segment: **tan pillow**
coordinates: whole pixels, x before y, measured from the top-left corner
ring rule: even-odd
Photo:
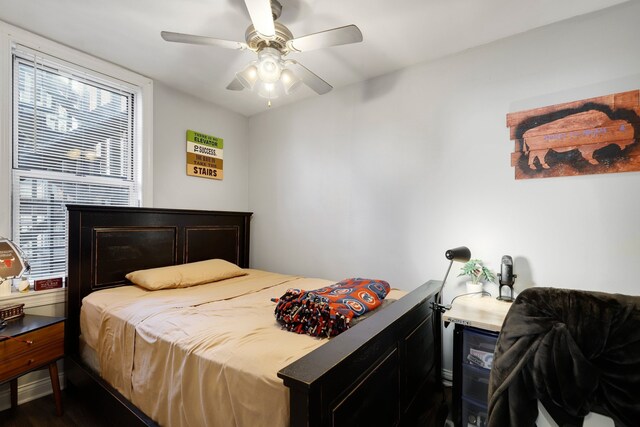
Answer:
[[[248,274],[236,265],[227,261],[220,259],[209,260],[178,265],[135,271],[127,274],[126,278],[135,284],[149,290],[155,290],[177,288],[183,288],[196,285],[218,281],[229,278],[245,275]]]

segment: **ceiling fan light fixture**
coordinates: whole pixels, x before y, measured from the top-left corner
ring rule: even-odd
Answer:
[[[240,72],[236,73],[236,77],[245,88],[252,91],[258,79],[258,70],[256,66],[251,62],[245,69]]]
[[[271,48],[263,48],[258,55],[259,56],[257,68],[258,77],[265,83],[274,83],[279,81],[282,70],[282,65],[281,54],[277,49]]]
[[[256,86],[255,92],[261,97],[270,100],[279,98],[283,94],[283,90],[281,82],[269,83],[263,82],[259,82]]]
[[[281,74],[281,80],[284,90],[284,92],[288,95],[292,93],[301,85],[301,81],[290,69],[284,69]]]

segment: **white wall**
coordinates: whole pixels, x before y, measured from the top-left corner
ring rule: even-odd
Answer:
[[[529,32],[437,61],[417,66],[252,117],[249,122],[249,207],[254,213],[252,232],[252,267],[336,279],[353,276],[388,279],[395,287],[412,289],[429,279],[441,279],[446,269],[445,249],[467,244],[474,255],[496,270],[503,254],[510,254],[515,258],[516,290],[535,285],[637,293],[637,275],[633,268],[640,256],[639,172],[515,181],[509,155],[513,151],[505,116],[509,112],[640,88],[640,56],[638,52],[640,4],[635,2]],[[462,291],[457,265],[453,269],[445,300]]]
[[[248,119],[241,115],[190,96],[156,82],[154,86],[154,105],[153,184],[154,196],[153,203],[155,207],[248,211]],[[189,129],[216,136],[224,139],[224,180],[217,180],[186,176],[186,131]]]

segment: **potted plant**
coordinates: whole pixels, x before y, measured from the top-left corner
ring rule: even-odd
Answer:
[[[483,280],[491,282],[495,282],[495,274],[483,264],[482,260],[478,259],[471,259],[463,265],[458,276],[468,276],[471,280],[467,282],[467,293],[478,293],[482,292]]]

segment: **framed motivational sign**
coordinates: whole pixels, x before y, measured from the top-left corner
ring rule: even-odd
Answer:
[[[187,139],[187,175],[205,178],[223,180],[223,139],[191,130],[187,130],[186,141]]]

